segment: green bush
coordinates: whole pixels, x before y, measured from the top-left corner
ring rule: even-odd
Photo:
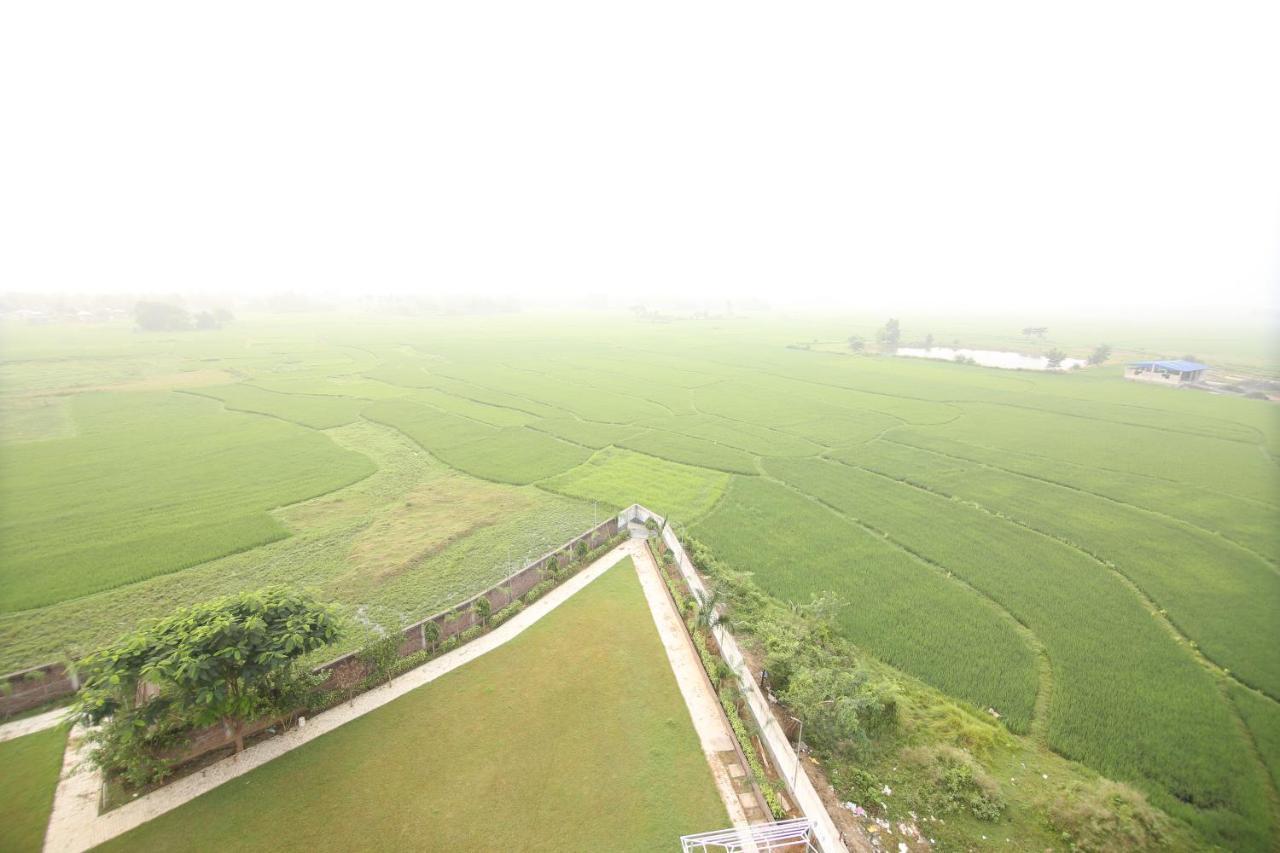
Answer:
[[[939,814],[968,813],[983,821],[997,821],[1006,806],[997,784],[965,750],[947,746],[933,747],[914,747],[903,750],[901,757],[905,765],[916,767],[930,785],[925,791],[921,805]]]
[[[438,623],[432,621],[424,623],[423,628],[423,638],[428,649],[434,649],[439,642],[441,634],[441,629]]]
[[[532,603],[540,598],[556,586],[555,582],[551,580],[544,580],[536,585],[526,592],[522,599],[526,605]]]
[[[757,784],[763,795],[774,819],[784,819],[788,814],[777,796],[755,749],[752,737],[741,718],[735,702],[728,695],[722,694],[720,698],[722,706],[749,765]]]
[[[191,728],[189,721],[168,703],[160,699],[155,699],[147,705],[144,724],[142,715],[120,713],[106,719],[101,726],[90,730],[91,761],[107,775],[120,779],[133,788],[139,788],[162,781],[172,773],[174,762],[159,756],[165,751],[183,745],[187,742],[186,732]]]
[[[357,657],[369,672],[370,680],[374,683],[383,682],[390,683],[392,670],[399,659],[399,651],[403,641],[403,635],[398,632],[388,633],[368,644],[358,652]]]
[[[494,628],[504,623],[524,609],[524,604],[517,600],[498,611],[491,616],[489,622],[489,627]]]
[[[841,798],[864,806],[874,802],[881,796],[881,784],[869,773],[863,769],[845,764],[832,764],[827,770],[829,779]]]
[[[1120,851],[1151,850],[1162,848],[1168,831],[1167,819],[1148,804],[1141,793],[1123,784],[1106,780],[1099,780],[1091,785],[1077,785],[1049,804],[1050,822],[1072,849],[1092,853],[1116,853]]]
[[[480,636],[484,631],[483,626],[477,625],[463,631],[461,634],[454,638],[458,645],[464,644]]]

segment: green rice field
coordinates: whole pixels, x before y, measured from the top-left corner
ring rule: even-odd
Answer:
[[[1271,401],[1124,382],[1122,360],[1191,351],[1235,376],[1277,376],[1280,359],[1254,332],[1064,324],[1061,336],[1032,344],[996,321],[929,320],[939,341],[1084,355],[1106,335],[1117,351],[1114,363],[1059,375],[850,353],[847,336],[875,337],[869,318],[727,317],[654,322],[630,317],[511,315],[448,318],[248,317],[218,331],[140,334],[123,325],[0,326],[0,668],[6,671],[74,655],[174,606],[277,581],[305,587],[342,608],[356,642],[370,623],[402,624],[466,598],[557,543],[634,501],[666,514],[771,595],[798,604],[829,591],[844,600],[835,624],[868,655],[994,719],[1012,735],[1137,788],[1207,846],[1264,851],[1280,844],[1280,471],[1280,406]]]

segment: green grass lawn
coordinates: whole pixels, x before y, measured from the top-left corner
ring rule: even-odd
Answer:
[[[61,767],[67,734],[62,726],[0,743],[0,849],[8,853],[23,853],[41,850]]]
[[[631,561],[624,560],[510,643],[417,690],[112,841],[103,850],[350,850],[354,849],[543,850],[670,850],[682,834],[726,826],[728,820],[652,621]]]

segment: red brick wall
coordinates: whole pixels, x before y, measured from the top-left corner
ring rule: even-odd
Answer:
[[[63,664],[47,664],[0,677],[0,717],[17,714],[74,693],[80,685]]]

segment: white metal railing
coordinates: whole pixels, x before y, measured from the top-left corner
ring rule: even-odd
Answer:
[[[813,822],[806,817],[790,820],[681,836],[682,853],[720,853],[745,853],[749,851],[762,851],[794,849],[803,845],[804,852],[817,850],[813,843]]]

